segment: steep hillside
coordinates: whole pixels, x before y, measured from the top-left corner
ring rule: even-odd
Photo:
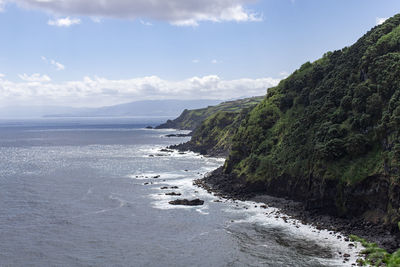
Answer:
[[[400,219],[400,40],[400,15],[396,15],[381,25],[374,28],[350,47],[325,54],[322,58],[312,63],[306,63],[276,87],[269,90],[265,99],[251,111],[243,121],[233,138],[232,149],[223,169],[224,183],[231,183],[230,187],[243,193],[258,191],[306,202],[309,208],[339,216],[363,218],[368,221],[378,224],[393,225],[392,230],[398,232],[397,224]]]
[[[165,123],[156,127],[157,129],[170,128],[186,130],[193,130],[197,128],[204,121],[209,117],[219,112],[236,113],[240,113],[244,109],[248,109],[252,108],[263,100],[264,97],[254,97],[232,101],[227,101],[215,106],[210,106],[206,108],[197,109],[193,110],[189,110],[185,109],[179,117],[173,120],[169,120]]]

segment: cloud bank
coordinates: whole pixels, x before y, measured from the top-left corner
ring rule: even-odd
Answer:
[[[84,77],[82,80],[59,83],[52,82],[51,78],[46,75],[35,74],[31,75],[24,74],[19,77],[24,81],[20,82],[7,81],[6,77],[0,75],[0,106],[20,105],[39,105],[45,103],[52,103],[52,105],[83,106],[100,106],[117,104],[132,101],[158,99],[227,99],[250,96],[264,95],[268,88],[278,84],[279,79],[270,78],[248,79],[224,80],[215,75],[211,75],[202,77],[194,77],[179,81],[168,81],[155,76],[146,77],[123,80],[111,80],[99,77]]]
[[[108,17],[134,19],[143,18],[162,21],[167,21],[174,25],[183,26],[195,26],[202,21],[211,21],[215,22],[230,21],[242,22],[251,21],[257,21],[261,20],[260,16],[252,11],[245,8],[246,5],[254,2],[257,0],[150,0],[86,0],[0,0],[0,8],[3,1],[14,2],[23,7],[28,8],[33,8],[45,10],[59,15],[72,16],[80,15],[94,17]],[[53,24],[57,24],[56,20]]]

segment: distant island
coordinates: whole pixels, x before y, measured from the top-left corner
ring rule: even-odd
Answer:
[[[58,106],[13,106],[0,108],[0,118],[36,117],[53,118],[76,117],[157,117],[176,117],[184,109],[195,109],[220,104],[222,100],[205,99],[197,100],[180,100],[169,99],[165,100],[157,100],[135,101],[123,104],[94,108],[78,108]]]
[[[184,150],[191,150],[210,155],[222,155],[227,157],[225,164],[202,182],[227,195],[245,199],[261,193],[303,202],[304,212],[310,216],[330,215],[343,220],[337,229],[349,233],[356,231],[392,252],[399,248],[400,236],[400,42],[400,13],[372,29],[353,45],[334,52],[329,52],[314,62],[307,62],[277,86],[269,89],[265,98],[247,99],[230,103],[228,108],[221,105],[200,110],[185,110],[180,117],[160,126],[194,130],[190,142],[173,147]],[[368,248],[366,263],[384,263],[390,266],[399,266],[399,251],[391,256],[376,246],[363,241]]]

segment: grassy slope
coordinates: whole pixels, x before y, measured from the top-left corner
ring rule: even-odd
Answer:
[[[245,177],[248,182],[262,181],[279,195],[286,195],[297,199],[318,201],[340,215],[361,215],[369,209],[375,209],[370,219],[395,224],[400,218],[399,214],[400,118],[400,15],[396,15],[381,25],[374,28],[352,46],[338,51],[328,53],[314,63],[306,63],[276,87],[269,90],[266,98],[250,112],[249,116],[244,120],[233,139],[232,150],[225,165],[225,173]],[[356,202],[354,208],[351,202]]]

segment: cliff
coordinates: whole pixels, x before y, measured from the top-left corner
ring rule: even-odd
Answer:
[[[358,224],[366,233],[377,226],[381,232],[392,237],[391,241],[379,243],[392,251],[399,246],[400,196],[400,13],[372,29],[353,45],[337,51],[327,53],[320,59],[312,63],[307,62],[277,86],[269,89],[265,98],[255,107],[236,114],[212,111],[195,128],[192,140],[184,148],[213,155],[221,151],[230,151],[224,166],[205,178],[205,182],[222,192],[237,197],[247,197],[258,193],[287,198],[302,202],[307,210],[315,214],[328,214]],[[190,119],[186,110],[181,116]],[[182,125],[191,125],[186,122]]]
[[[224,180],[229,176],[229,183],[238,185],[234,189],[246,192],[264,192],[275,196],[286,197],[306,203],[308,208],[337,216],[362,218],[372,223],[388,225],[394,232],[398,232],[397,224],[400,219],[400,35],[400,15],[396,15],[381,25],[375,27],[353,45],[337,51],[327,53],[320,59],[312,63],[307,62],[275,88],[269,89],[266,98],[250,112],[242,122],[233,138],[231,151],[223,169]]]

